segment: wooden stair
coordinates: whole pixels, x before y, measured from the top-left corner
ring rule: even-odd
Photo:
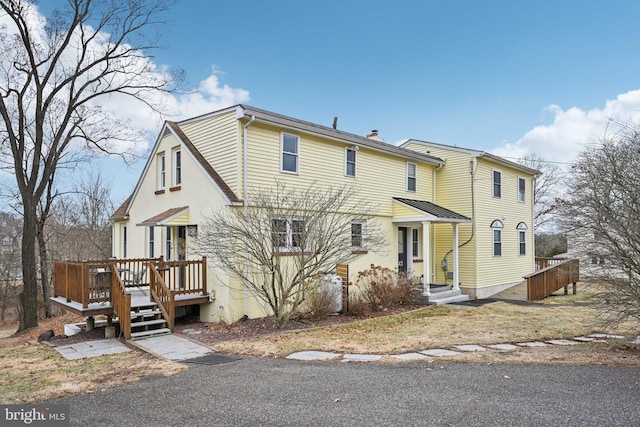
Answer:
[[[134,307],[131,312],[131,340],[141,339],[164,334],[168,334],[172,331],[168,327],[167,321],[164,317],[162,313],[158,308],[156,303],[149,302],[149,304],[142,306]]]

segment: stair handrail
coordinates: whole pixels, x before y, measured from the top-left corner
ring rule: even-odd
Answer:
[[[111,275],[111,288],[110,292],[113,309],[119,320],[120,330],[125,339],[129,339],[131,336],[131,295],[127,293],[126,289],[119,275],[112,273]],[[112,272],[116,272],[116,264],[112,262],[111,267]]]
[[[167,322],[168,328],[173,332],[175,317],[175,295],[167,286],[161,274],[156,267],[154,262],[147,263],[150,273],[149,282],[151,298],[155,301]]]

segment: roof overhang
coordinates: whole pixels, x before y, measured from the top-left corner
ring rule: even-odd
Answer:
[[[411,199],[397,198],[393,198],[393,213],[392,222],[396,223],[427,222],[452,223],[471,223],[472,219],[463,215],[433,203],[425,201]]]
[[[189,206],[181,207],[171,208],[144,221],[135,225],[140,226],[164,226],[187,225],[189,224]]]

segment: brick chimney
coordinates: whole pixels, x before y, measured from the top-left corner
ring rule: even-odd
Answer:
[[[379,137],[378,134],[378,130],[375,130],[375,129],[371,131],[371,133],[366,136],[367,138],[381,142],[384,142],[383,138]]]

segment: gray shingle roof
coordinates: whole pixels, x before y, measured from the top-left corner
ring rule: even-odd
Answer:
[[[457,222],[468,222],[472,220],[470,218],[440,206],[431,202],[411,199],[399,198],[393,198],[393,199],[404,204],[444,220],[454,220]]]

